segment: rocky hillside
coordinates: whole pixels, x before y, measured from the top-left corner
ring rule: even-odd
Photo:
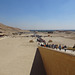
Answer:
[[[3,34],[9,35],[13,33],[25,32],[29,32],[28,31],[17,28],[12,27],[4,25],[5,24],[0,23],[0,33],[5,33]]]

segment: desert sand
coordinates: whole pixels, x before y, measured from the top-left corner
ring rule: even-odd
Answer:
[[[28,38],[22,37],[23,38],[19,37],[15,37],[17,38],[12,37],[8,37],[6,38],[6,37],[2,39],[1,37],[0,44],[0,75],[29,75],[30,73],[30,72],[34,58],[37,46],[36,44],[37,44],[35,40],[35,38],[30,37]],[[34,43],[29,43],[29,40],[32,40],[30,39],[34,40]]]
[[[14,36],[16,37],[11,36],[0,38],[0,75],[30,75],[30,73],[32,66],[36,51],[37,47],[38,47],[38,43],[36,41],[37,38],[33,37],[26,37],[24,36],[29,36],[33,34],[24,34],[20,36]],[[61,35],[59,34],[51,34],[49,35],[53,37],[41,37],[48,42],[50,40],[54,41],[51,43],[57,44],[61,44],[66,45],[71,47],[75,44],[75,40],[70,38],[66,37],[66,34],[63,33],[63,37],[62,35],[61,37],[62,33]],[[37,35],[47,36],[50,34],[44,33],[37,33]],[[32,43],[28,42],[31,40],[35,41]],[[72,37],[72,35],[70,35],[68,36]]]
[[[54,41],[51,43],[53,44],[57,44],[66,45],[70,47],[73,47],[74,43],[75,45],[75,41],[74,37],[75,39],[75,34],[70,33],[72,34],[59,33],[50,34],[46,33],[36,33],[43,36],[42,38],[47,42],[50,40]],[[48,37],[49,36],[48,35],[52,36],[53,37]],[[46,36],[47,36],[47,37],[43,37]]]

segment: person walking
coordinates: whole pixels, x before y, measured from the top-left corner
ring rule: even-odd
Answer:
[[[59,50],[61,50],[61,43],[59,46]]]
[[[64,49],[66,52],[67,47],[65,44]]]

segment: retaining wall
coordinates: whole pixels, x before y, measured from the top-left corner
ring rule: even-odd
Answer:
[[[41,55],[44,66],[46,71],[47,75],[75,75],[75,56],[74,56],[67,54],[56,51],[45,48],[41,47],[38,48]]]

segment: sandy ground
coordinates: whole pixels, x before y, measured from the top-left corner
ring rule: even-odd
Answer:
[[[0,40],[0,75],[30,75],[30,72],[34,58],[37,46],[37,44],[35,38],[27,37],[29,38],[22,37],[24,38],[19,37],[15,38],[9,37],[8,38],[4,38]],[[32,43],[29,43],[29,39],[30,41],[32,39],[36,42]]]
[[[36,51],[37,46],[38,47],[37,45],[36,38],[28,37],[24,37],[24,35],[20,36],[19,38],[19,36],[15,38],[16,37],[8,37],[0,38],[0,75],[30,75],[31,68],[32,66]],[[60,35],[56,34],[51,34],[52,37],[41,37],[48,42],[50,40],[54,41],[51,43],[58,44],[66,45],[70,47],[71,47],[75,44],[75,40],[73,39],[66,38],[66,35],[63,34],[64,37],[63,38],[61,33],[61,35],[59,34]],[[48,36],[48,34],[43,33],[39,33],[39,35],[46,36]],[[34,43],[29,43],[30,40],[34,40]],[[26,36],[30,36],[30,34],[27,35],[26,33]],[[75,55],[75,52],[74,53]]]
[[[75,35],[73,34],[66,34],[62,33],[54,34],[41,33],[36,33],[43,36],[48,36],[49,35],[53,37],[41,37],[47,42],[50,40],[54,41],[51,43],[53,44],[57,44],[66,45],[70,47],[73,47],[75,43],[75,39],[71,39],[74,38],[75,38]]]
[[[57,45],[61,44],[62,46],[65,45],[68,47],[73,47],[75,43],[75,39],[71,39],[74,38],[75,38],[75,35],[73,34],[68,34],[62,33],[54,34],[42,33],[38,33],[43,36],[42,39],[43,39],[47,42],[45,43],[52,44],[59,44]],[[59,49],[55,49],[53,50],[57,50],[57,51],[66,53],[70,54],[75,56],[75,51],[70,50],[66,50],[67,51],[65,52],[65,50],[61,49],[63,50],[60,51]],[[52,40],[53,42],[48,43],[49,40]],[[48,35],[52,36],[53,37],[48,37]],[[47,36],[47,37],[46,38],[46,36]]]
[[[67,45],[69,47],[73,47],[74,43],[75,45],[75,40],[62,37],[48,37],[44,38],[44,37],[42,38],[46,40],[47,43],[50,39],[51,40],[53,41],[52,44],[56,44]]]

